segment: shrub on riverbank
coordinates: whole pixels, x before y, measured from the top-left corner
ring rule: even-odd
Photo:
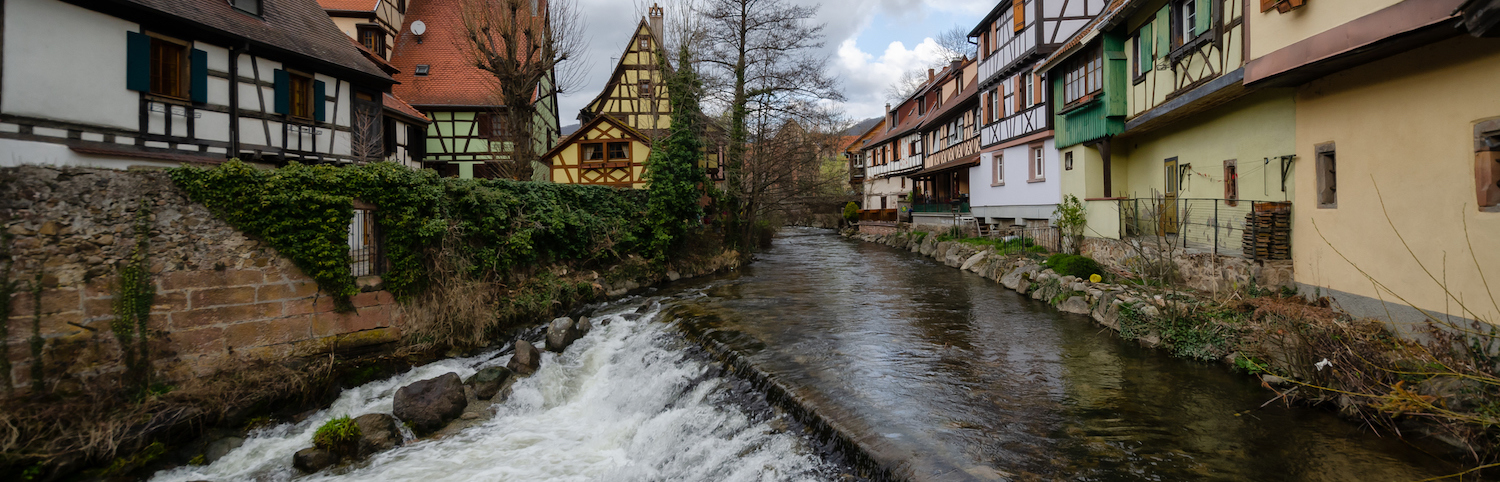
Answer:
[[[1097,261],[1085,256],[1063,253],[1057,253],[1049,257],[1044,263],[1049,268],[1061,275],[1087,279],[1094,275],[1102,275],[1107,272]]]

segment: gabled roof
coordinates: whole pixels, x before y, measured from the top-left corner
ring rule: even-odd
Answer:
[[[598,95],[584,106],[584,111],[589,111],[603,99],[613,92],[625,70],[625,61],[630,52],[637,48],[635,40],[637,35],[644,29],[651,38],[654,50],[664,61],[662,66],[664,70],[664,77],[670,75],[673,71],[670,61],[660,39],[656,37],[655,33],[650,27],[647,17],[642,17],[637,26],[632,32],[630,39],[619,58],[615,67],[611,72],[609,79]]]
[[[637,141],[649,145],[649,138],[628,124],[605,113],[597,115],[590,121],[582,124],[575,132],[559,140],[555,146],[543,155],[542,159],[550,165],[552,158],[574,142],[578,140],[599,124],[607,121],[612,125],[624,131]]]
[[[387,111],[391,111],[405,116],[422,123],[431,123],[430,119],[401,99],[389,93],[383,94],[383,106]]]
[[[915,116],[908,116],[895,126],[865,144],[870,146],[881,144],[896,138],[902,137],[920,128],[930,119],[938,118],[977,93],[978,82],[970,82],[960,94],[954,99],[934,110]],[[901,109],[909,109],[908,103],[915,99],[923,98],[933,89],[945,84],[949,75],[962,75],[964,68],[971,64],[973,60],[948,66],[941,72],[934,75],[933,80],[927,82],[904,100],[894,111],[899,118]],[[883,120],[880,125],[885,125]]]
[[[415,106],[428,107],[500,107],[496,94],[496,81],[491,74],[475,66],[472,53],[464,47],[468,44],[461,16],[462,0],[418,0],[409,3],[403,26],[395,42],[390,63],[401,71],[393,77],[401,83],[393,87],[393,93]],[[417,20],[423,21],[427,29],[419,42],[409,26]],[[416,75],[416,65],[427,65],[430,71],[426,76]]]
[[[315,0],[263,0],[261,16],[257,17],[234,9],[226,0],[68,0],[84,7],[137,18],[144,22],[170,19],[187,22],[212,33],[242,39],[261,51],[279,51],[298,57],[310,64],[330,64],[355,73],[365,75],[376,81],[392,82],[392,78],[358,52]]]

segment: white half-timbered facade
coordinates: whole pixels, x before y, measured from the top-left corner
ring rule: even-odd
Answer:
[[[979,81],[982,124],[979,142],[981,149],[979,164],[970,169],[972,213],[979,222],[1001,226],[1039,224],[1050,218],[1061,195],[1058,156],[1052,142],[1052,112],[1047,79],[1036,70],[1037,64],[1076,35],[1106,8],[1107,0],[1017,0],[1000,2],[969,34],[979,46]]]
[[[0,165],[39,164],[126,168],[132,165],[174,166],[183,163],[216,163],[235,156],[250,162],[276,164],[292,161],[311,163],[367,161],[382,159],[380,129],[356,130],[356,125],[380,124],[380,118],[366,119],[355,104],[366,98],[376,105],[394,81],[343,36],[313,0],[241,0],[230,3],[177,0],[62,1],[58,0],[13,0],[5,3],[3,56],[0,67]]]

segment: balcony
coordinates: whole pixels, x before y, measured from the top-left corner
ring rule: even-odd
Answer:
[[[965,157],[978,153],[980,149],[980,137],[974,136],[944,148],[927,157],[926,162],[926,167],[932,167],[940,165],[944,163]]]
[[[895,162],[868,168],[867,173],[869,177],[876,178],[885,177],[919,169],[923,167],[923,155],[919,153],[907,157]]]
[[[1035,23],[1027,27],[1010,39],[996,51],[979,64],[978,78],[981,86],[993,83],[998,75],[1008,73],[1017,61],[1025,58],[1037,50],[1037,36],[1035,30]]]
[[[1047,129],[1049,123],[1045,102],[1037,105],[984,127],[981,132],[981,146],[990,146]]]

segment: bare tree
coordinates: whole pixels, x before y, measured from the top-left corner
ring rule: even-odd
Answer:
[[[385,155],[384,142],[382,134],[383,126],[379,108],[371,104],[356,103],[354,107],[354,114],[351,127],[351,155],[359,162],[366,162],[379,160]]]
[[[828,58],[817,54],[816,49],[823,45],[823,25],[810,23],[816,14],[817,8],[789,4],[784,0],[703,0],[701,19],[702,56],[697,59],[704,67],[708,97],[725,105],[728,122],[728,153],[725,164],[728,195],[734,203],[746,238],[766,199],[756,192],[761,181],[746,183],[747,153],[761,163],[774,157],[776,146],[758,143],[770,140],[770,126],[781,124],[775,121],[806,117],[819,100],[844,100],[836,81],[827,71]],[[746,120],[756,121],[752,127]]]
[[[536,102],[545,97],[572,90],[582,79],[583,22],[574,0],[462,0],[461,9],[465,45],[461,45],[470,55],[472,64],[490,75],[493,104],[502,106],[491,113],[491,131],[482,135],[497,134],[498,152],[506,160],[491,165],[500,177],[519,179],[531,178],[532,164],[539,156],[539,148],[545,140],[538,137]]]
[[[922,69],[914,69],[903,73],[903,74],[886,87],[884,93],[888,101],[894,105],[898,105],[904,101],[919,90],[928,80],[925,73]]]
[[[975,58],[978,46],[970,41],[967,30],[960,26],[955,26],[940,33],[933,41],[942,49],[943,56],[936,65],[945,66],[954,61]]]

